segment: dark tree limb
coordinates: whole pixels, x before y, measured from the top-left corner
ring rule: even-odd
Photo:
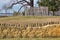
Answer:
[[[19,8],[18,12],[22,9],[25,5],[23,5]]]
[[[34,0],[30,0],[30,6],[33,7],[34,7]]]
[[[20,1],[19,1],[15,3],[11,3],[13,4],[7,8],[12,8],[13,6],[17,4],[21,4],[21,2],[25,3],[26,2],[29,6],[30,4],[28,1],[24,0]]]
[[[18,4],[22,4],[27,3],[27,5],[31,6],[29,7],[34,7],[34,0],[30,0],[30,2],[29,2],[25,0],[20,0],[22,1],[17,1],[16,3],[12,3],[8,8],[12,8],[14,5]],[[18,13],[21,9],[21,8],[25,6],[26,5],[22,5],[18,11]]]

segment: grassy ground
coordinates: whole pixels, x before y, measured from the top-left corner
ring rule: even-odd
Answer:
[[[0,18],[0,22],[11,22],[9,21],[14,22],[15,21],[16,23],[16,21],[19,22],[26,22],[30,21],[28,22],[32,21],[30,22],[34,21],[34,22],[38,21],[38,22],[42,20],[43,21],[47,20],[45,21],[47,21],[51,19],[54,19],[54,22],[57,18],[58,21],[60,18],[60,16],[41,16],[43,17],[39,16],[13,16],[9,17],[6,17],[2,18],[4,17]],[[17,20],[18,20],[19,21],[17,21]]]
[[[44,23],[45,21],[45,23],[53,21],[54,22],[60,22],[60,16],[41,16],[43,17],[39,16],[10,16],[12,17],[8,17],[0,18],[0,23],[5,23],[9,24],[7,23],[14,24],[23,24],[26,23],[24,24],[35,23]]]
[[[51,19],[54,21],[60,21],[60,16],[48,16],[50,17],[44,16],[46,17],[42,16],[44,17],[36,16],[38,17],[34,16],[16,16],[12,17],[8,17],[0,18],[0,22],[7,22],[7,23],[11,22],[15,23],[16,21],[17,23],[24,22],[28,22],[26,23],[31,22],[40,22],[45,21],[43,22],[47,21],[51,21]],[[5,39],[0,39],[1,40],[60,40],[60,38],[7,38]],[[57,20],[57,18],[58,18],[58,19]]]
[[[13,16],[9,17],[4,17],[0,18],[0,20],[4,20],[2,19],[9,20],[14,20],[19,19],[17,20],[24,19],[41,19],[52,18],[60,18],[60,16],[41,16],[43,17],[39,16]]]
[[[6,39],[0,39],[1,40],[60,40],[60,38],[8,38]]]

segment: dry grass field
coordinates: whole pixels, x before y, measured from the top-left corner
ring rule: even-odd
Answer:
[[[1,40],[60,40],[60,38],[8,38],[6,39],[0,39]]]
[[[48,25],[49,24],[60,24],[60,16],[41,16],[43,17],[37,16],[11,16],[13,17],[8,17],[0,18],[0,24],[13,24],[17,25],[15,24],[19,25],[19,23],[21,28],[23,24],[25,27],[26,25],[30,27],[33,27],[30,25],[34,24],[33,25],[35,24],[35,27]]]
[[[6,17],[2,18],[4,17],[0,18],[0,38],[4,38],[2,39],[0,39],[1,40],[60,40],[60,17],[58,16],[50,16],[52,17],[48,16],[49,17],[45,16],[46,17],[42,16],[44,17],[36,16],[38,17],[34,16],[12,16],[14,17],[10,16],[12,17]]]

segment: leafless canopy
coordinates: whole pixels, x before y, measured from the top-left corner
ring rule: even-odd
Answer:
[[[19,10],[24,6],[26,5],[23,3],[27,3],[25,4],[30,5],[30,2],[29,2],[25,0],[19,0],[21,1],[15,0],[18,2],[11,3],[9,7],[8,5],[8,8],[12,8],[14,5],[18,4],[22,4],[22,5]]]
[[[18,11],[19,12],[23,6],[24,7],[26,5],[30,5],[28,6],[33,7],[33,0],[29,0],[31,1],[29,2],[26,0],[15,0],[16,2],[11,3],[10,1],[10,6],[8,6],[8,8],[12,8],[14,5],[18,4],[22,4],[22,5]],[[14,0],[12,0],[12,1],[13,1]],[[25,3],[27,4],[24,4]]]

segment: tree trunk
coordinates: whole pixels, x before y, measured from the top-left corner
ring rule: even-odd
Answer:
[[[53,10],[53,16],[55,16],[55,12]]]
[[[34,16],[34,8],[33,10],[34,6],[34,0],[30,0],[30,6],[31,12],[29,13]],[[33,14],[31,14],[31,13],[32,13]]]
[[[34,0],[30,0],[30,6],[33,7],[34,7]]]
[[[48,12],[48,17],[49,15],[49,10]]]

